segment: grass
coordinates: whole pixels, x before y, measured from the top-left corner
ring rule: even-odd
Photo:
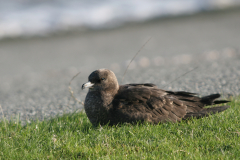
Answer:
[[[232,100],[229,104],[231,108],[222,113],[201,119],[194,119],[176,124],[170,123],[155,125],[147,124],[149,123],[135,125],[125,124],[111,127],[107,126],[99,127],[93,127],[83,112],[79,113],[67,114],[63,116],[44,121],[35,121],[24,126],[19,122],[3,120],[0,123],[0,159],[225,159],[240,159],[240,98]]]

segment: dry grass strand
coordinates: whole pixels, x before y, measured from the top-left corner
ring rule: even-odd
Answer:
[[[71,87],[71,85],[72,81],[82,72],[78,72],[77,74],[73,76],[69,83],[69,84],[68,88],[72,98],[80,104],[84,105],[84,102],[80,100],[77,99],[74,95],[74,93]],[[70,100],[69,98],[68,105],[69,105]]]
[[[124,73],[122,78],[121,83],[123,83],[123,80],[126,73],[130,65],[135,58],[139,53],[151,39],[153,37],[150,37],[142,46],[134,56],[131,60],[126,69]]]
[[[1,104],[0,105],[0,106],[2,114],[3,119],[4,121],[6,131],[7,129],[6,123],[3,111]]]
[[[198,66],[196,67],[191,70],[186,72],[180,76],[173,80],[163,87],[163,89],[168,85],[176,81],[180,78],[193,71],[195,70],[200,66]]]

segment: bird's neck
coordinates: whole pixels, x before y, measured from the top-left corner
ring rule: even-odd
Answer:
[[[112,92],[101,91],[101,98],[103,103],[103,107],[105,107],[109,108],[113,100],[115,95],[117,94]]]
[[[89,92],[89,96],[93,97],[98,103],[99,101],[99,104],[94,104],[99,106],[97,107],[100,108],[101,108],[105,110],[106,109],[108,110],[109,109],[112,102],[114,98],[114,97],[117,93],[117,90],[116,92],[102,91],[98,91],[100,90],[96,91],[92,90]]]

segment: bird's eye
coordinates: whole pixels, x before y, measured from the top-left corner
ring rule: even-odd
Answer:
[[[101,78],[101,80],[105,80],[105,78]]]

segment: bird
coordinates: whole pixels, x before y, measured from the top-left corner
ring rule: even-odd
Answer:
[[[133,83],[131,84],[119,85],[118,81],[113,71],[106,69],[99,69],[92,72],[88,77],[88,81],[82,85],[82,89],[89,88],[88,92],[85,99],[84,106],[85,112],[92,125],[114,125],[126,123],[130,123],[133,124],[147,122],[155,124],[170,122],[175,123],[192,118],[200,118],[210,116],[208,115],[223,111],[231,107],[226,105],[207,108],[204,107],[218,104],[227,103],[227,100],[215,100],[220,97],[220,94],[213,94],[200,98],[197,94],[183,91],[169,91],[158,88],[155,84],[149,83],[143,83],[139,84]]]

